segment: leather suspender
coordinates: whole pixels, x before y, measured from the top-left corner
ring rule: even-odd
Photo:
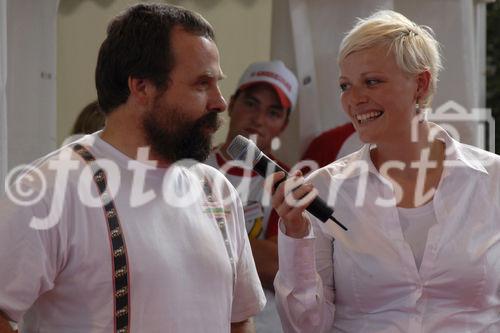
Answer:
[[[114,319],[114,332],[119,333],[125,333],[129,332],[130,322],[130,299],[129,295],[130,291],[130,284],[128,276],[128,263],[126,246],[115,205],[107,189],[107,184],[105,172],[95,163],[95,157],[83,146],[79,144],[74,144],[73,149],[91,168],[93,172],[94,180],[98,188],[103,204],[104,213],[108,229],[108,234],[111,246],[113,281]]]

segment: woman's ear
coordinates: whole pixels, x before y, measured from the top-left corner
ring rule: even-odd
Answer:
[[[415,98],[417,101],[422,99],[429,95],[429,91],[431,79],[431,74],[429,70],[425,70],[417,75],[417,90]]]

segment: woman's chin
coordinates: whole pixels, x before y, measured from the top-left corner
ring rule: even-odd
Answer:
[[[372,144],[376,143],[376,137],[371,133],[365,133],[362,131],[358,131],[358,136],[360,140],[363,144]]]

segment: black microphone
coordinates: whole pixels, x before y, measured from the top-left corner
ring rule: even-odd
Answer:
[[[285,172],[285,178],[279,181],[275,186],[277,186],[289,176],[287,172],[268,157],[250,140],[238,134],[227,148],[227,154],[236,160],[247,161],[251,162],[255,171],[264,178],[266,178],[268,174],[280,171]],[[306,209],[309,212],[324,223],[329,219],[333,221],[343,229],[347,231],[347,228],[333,217],[333,209],[328,206],[318,195],[309,205]]]

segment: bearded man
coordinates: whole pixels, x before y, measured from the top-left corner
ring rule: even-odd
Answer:
[[[197,162],[206,159],[211,147],[211,137],[219,125],[218,114],[227,108],[217,83],[223,78],[213,30],[209,23],[199,15],[179,7],[162,4],[140,4],[132,7],[112,20],[100,49],[96,69],[96,85],[99,104],[107,119],[104,130],[91,134],[45,157],[22,174],[11,188],[36,195],[36,200],[21,203],[10,195],[0,202],[0,315],[19,324],[21,332],[254,332],[251,317],[263,308],[265,300],[246,233],[243,210],[236,191],[217,170]]]

